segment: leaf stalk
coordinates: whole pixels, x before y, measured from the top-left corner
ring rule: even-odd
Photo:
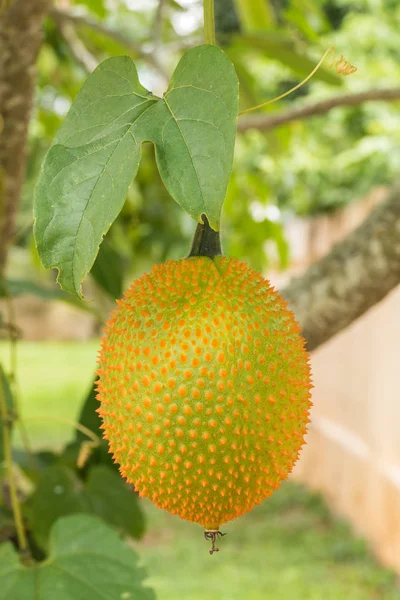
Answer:
[[[215,26],[214,4],[214,0],[204,0],[204,30],[205,44],[216,45]]]

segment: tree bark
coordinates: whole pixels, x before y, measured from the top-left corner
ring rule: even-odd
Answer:
[[[312,351],[350,324],[387,295],[394,288],[400,283],[400,183],[392,188],[388,198],[352,233],[342,242],[335,246],[329,254],[308,268],[304,275],[292,280],[282,292],[293,310],[303,330],[303,334],[307,341],[307,348]]]
[[[7,256],[7,251],[13,236],[21,188],[25,174],[27,147],[27,134],[35,87],[35,65],[42,38],[42,26],[44,17],[48,8],[48,0],[13,0],[0,16],[0,177],[0,273],[4,272]]]

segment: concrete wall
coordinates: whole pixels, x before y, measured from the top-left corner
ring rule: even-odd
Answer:
[[[400,574],[400,288],[397,288],[382,302],[344,331],[313,353],[312,362],[314,384],[312,420],[306,445],[293,475],[312,488],[322,492],[333,509],[350,520],[356,531],[369,540],[371,547],[383,562],[394,567]]]
[[[384,563],[393,567],[400,573],[400,286],[343,332],[315,351],[312,356],[312,365],[314,385],[312,419],[306,445],[292,476],[315,490],[322,492],[333,510],[349,520],[357,533],[368,540],[372,549]],[[287,233],[294,252],[292,268],[288,273],[272,275],[271,280],[279,287],[283,286],[292,273],[299,273],[309,264],[329,251],[333,244],[345,236],[365,218],[376,204],[386,197],[386,188],[377,188],[365,199],[333,215],[302,221],[296,220],[288,224]]]

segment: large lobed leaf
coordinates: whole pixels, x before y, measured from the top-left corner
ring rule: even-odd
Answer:
[[[86,513],[98,516],[124,533],[134,538],[140,538],[144,532],[144,517],[139,505],[137,497],[116,472],[105,466],[94,466],[90,471],[87,482],[83,486],[71,469],[63,466],[53,466],[46,469],[34,493],[27,503],[26,508],[26,515],[36,542],[40,548],[47,550],[50,532],[55,522],[61,517],[74,513]]]
[[[143,586],[145,572],[137,566],[137,554],[123,542],[114,531],[97,518],[87,515],[73,515],[59,520],[53,527],[50,540],[50,554],[46,561],[29,568],[22,565],[11,543],[0,544],[0,600],[155,600],[152,590]]]
[[[141,121],[138,136],[144,140],[149,139],[155,143],[157,164],[164,183],[171,196],[197,221],[202,221],[202,214],[206,215],[212,228],[218,231],[221,208],[224,201],[232,167],[239,96],[237,75],[229,58],[220,50],[214,46],[204,46],[188,51],[181,59],[171,79],[169,87],[162,100],[151,108]]]
[[[129,57],[118,57],[109,59],[100,65],[87,80],[77,97],[46,157],[36,189],[35,208],[35,237],[40,258],[45,267],[57,267],[59,271],[59,283],[64,289],[80,293],[81,283],[93,264],[103,237],[122,208],[130,182],[137,172],[140,159],[140,147],[132,131],[132,126],[143,113],[157,100],[139,84],[136,68]]]
[[[205,45],[189,50],[179,62],[167,91],[162,99],[157,98],[140,85],[134,64],[129,57],[113,57],[102,63],[86,81],[46,157],[36,189],[35,204],[35,238],[42,263],[46,268],[55,267],[59,270],[59,283],[65,290],[80,294],[81,284],[93,264],[103,237],[121,210],[130,183],[135,176],[139,165],[142,142],[149,141],[155,143],[157,162],[161,176],[170,194],[191,216],[200,222],[204,213],[214,229],[218,229],[221,207],[224,200],[232,166],[238,108],[238,81],[233,65],[225,54],[214,46]]]

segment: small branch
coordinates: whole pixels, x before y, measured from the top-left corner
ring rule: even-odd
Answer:
[[[121,44],[144,60],[148,62],[166,83],[169,78],[163,66],[155,55],[151,52],[145,51],[128,36],[121,32],[116,30],[105,24],[98,22],[87,16],[79,15],[55,8],[49,13],[55,21],[74,24],[76,26],[82,26],[87,27],[116,41]]]
[[[216,45],[215,26],[214,3],[214,0],[204,0],[204,33],[205,43],[207,44]]]
[[[154,52],[158,51],[160,47],[162,39],[162,34],[163,20],[165,5],[165,0],[159,0],[154,21],[153,28],[153,42]]]
[[[98,62],[95,57],[91,54],[77,34],[73,25],[69,23],[66,23],[59,19],[56,14],[53,14],[53,18],[55,23],[58,28],[61,35],[64,39],[68,46],[72,55],[75,59],[83,68],[87,73],[91,73],[97,66]]]
[[[400,100],[400,87],[392,88],[372,89],[357,93],[351,93],[326,99],[301,107],[279,112],[274,114],[263,114],[245,117],[239,120],[238,127],[238,131],[243,132],[253,129],[257,129],[263,131],[268,131],[292,121],[304,119],[318,115],[324,114],[337,107],[344,106],[356,106],[363,103],[373,101],[391,101]]]
[[[343,241],[335,246],[330,253],[309,267],[303,275],[292,280],[282,293],[292,308],[307,340],[307,347],[310,352],[344,329],[382,299],[400,283],[400,183],[392,188],[386,201],[379,205],[364,222]]]

